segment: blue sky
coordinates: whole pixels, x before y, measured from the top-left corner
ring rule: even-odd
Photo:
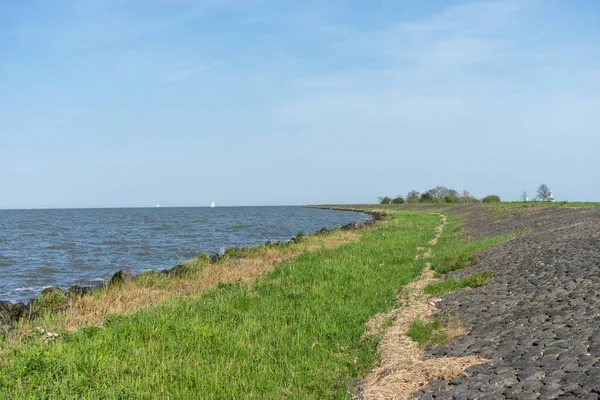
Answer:
[[[254,205],[374,202],[379,195],[394,195],[443,185],[482,196],[493,193],[515,201],[524,190],[532,197],[539,183],[547,183],[557,199],[600,201],[600,2],[587,0],[457,1],[293,1],[79,0],[35,1],[3,0],[0,9],[0,208],[210,205]]]

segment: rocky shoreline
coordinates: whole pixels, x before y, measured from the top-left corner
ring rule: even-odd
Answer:
[[[138,275],[134,274],[132,270],[128,268],[124,268],[114,273],[110,279],[106,283],[95,286],[86,286],[74,285],[66,289],[55,286],[45,288],[37,298],[30,299],[27,303],[21,302],[14,303],[0,300],[0,338],[8,332],[20,319],[33,319],[37,317],[36,306],[36,301],[41,297],[55,293],[64,295],[68,298],[74,298],[89,295],[94,291],[107,287],[129,283],[135,279]],[[385,219],[385,215],[377,212],[367,212],[355,210],[350,210],[370,215],[371,219],[365,222],[351,222],[341,227],[342,230],[347,230],[362,229],[381,219]],[[159,273],[167,275],[171,274],[177,275],[178,271],[184,268],[184,265],[178,264],[171,268],[164,269]],[[295,235],[286,242],[267,242],[264,246],[282,246],[300,239]],[[208,257],[214,263],[219,261],[223,254],[209,254]],[[323,228],[313,234],[326,233],[335,229]]]

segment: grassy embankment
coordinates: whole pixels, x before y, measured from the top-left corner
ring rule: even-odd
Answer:
[[[391,310],[395,304],[397,290],[420,274],[426,259],[415,259],[417,248],[424,245],[434,236],[440,217],[419,211],[393,211],[390,221],[380,222],[373,229],[317,235],[290,245],[235,251],[216,264],[200,259],[187,265],[179,276],[148,275],[124,287],[116,287],[76,300],[69,311],[44,314],[32,324],[25,322],[0,345],[0,395],[11,398],[350,398],[353,377],[360,377],[376,360],[376,346],[380,335],[365,336],[365,324],[370,316]],[[441,271],[468,265],[473,252],[495,242],[462,243],[451,239],[459,227],[453,218],[453,228],[445,233],[434,255]],[[25,334],[34,325],[60,333],[60,340],[46,342],[36,334]],[[102,321],[102,327],[90,326]]]

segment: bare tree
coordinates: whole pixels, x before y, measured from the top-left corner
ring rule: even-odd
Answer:
[[[525,191],[521,194],[520,198],[522,202],[527,202],[528,200],[528,195],[526,191]]]
[[[550,188],[545,184],[543,183],[538,187],[537,192],[537,196],[540,201],[548,201],[551,199],[552,195]]]
[[[465,189],[460,196],[461,202],[471,203],[479,201],[473,196],[472,196],[470,192]]]

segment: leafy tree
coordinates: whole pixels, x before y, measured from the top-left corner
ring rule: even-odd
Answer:
[[[547,201],[551,200],[552,196],[550,189],[546,184],[543,183],[538,187],[537,192],[537,198],[541,201]]]
[[[401,196],[399,195],[391,201],[391,204],[401,204],[405,203],[405,199]]]
[[[382,197],[378,197],[379,203],[380,204],[391,204],[392,200],[390,197],[386,196]]]
[[[421,193],[415,190],[411,190],[407,195],[406,200],[409,203],[418,203]]]
[[[428,192],[422,193],[420,197],[419,202],[426,203],[430,203],[434,201],[436,201],[435,200],[432,194],[431,194],[429,190]]]
[[[460,195],[456,190],[448,188],[444,186],[437,186],[429,190],[425,193],[428,193],[430,199],[434,202],[455,202],[459,201]]]

